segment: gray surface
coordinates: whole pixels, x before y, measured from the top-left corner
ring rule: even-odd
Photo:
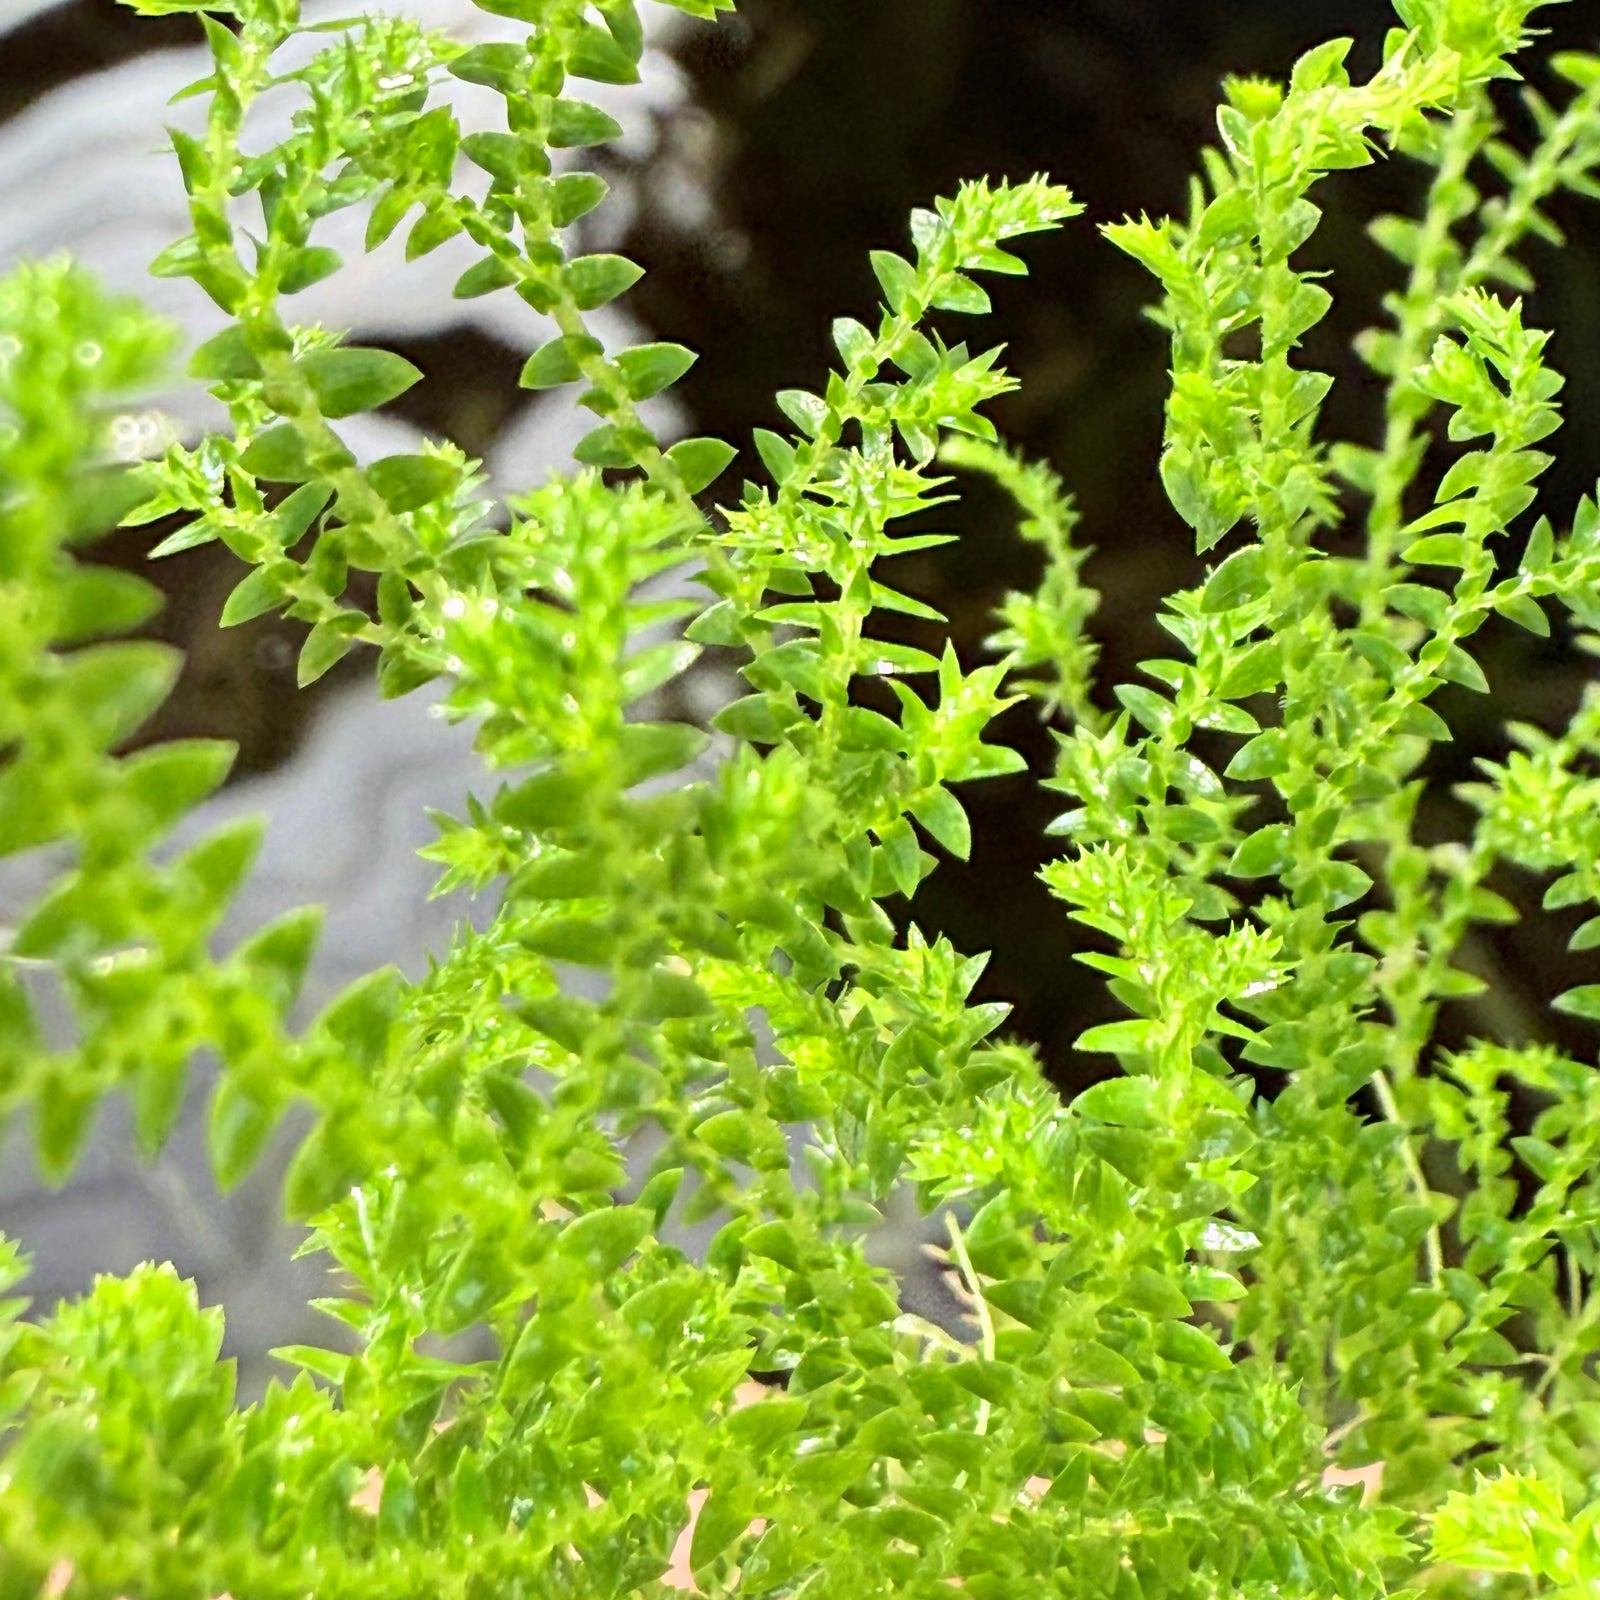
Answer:
[[[192,834],[242,814],[266,814],[271,823],[260,860],[217,944],[221,950],[279,912],[310,902],[326,907],[325,927],[300,1010],[307,1015],[352,979],[390,962],[419,976],[430,950],[444,951],[464,901],[427,898],[438,871],[414,852],[435,836],[426,807],[461,813],[468,788],[492,788],[471,752],[471,732],[428,716],[428,694],[386,704],[366,685],[328,696],[295,759],[279,772],[228,788],[193,819]],[[153,1168],[135,1158],[121,1098],[108,1102],[80,1169],[62,1193],[41,1187],[21,1129],[0,1140],[0,1230],[20,1240],[36,1259],[30,1290],[42,1305],[85,1288],[96,1271],[124,1271],[143,1259],[172,1260],[228,1311],[230,1352],[244,1357],[247,1389],[261,1380],[264,1350],[332,1327],[304,1306],[321,1285],[317,1262],[290,1260],[295,1237],[280,1220],[276,1174],[295,1130],[287,1126],[261,1172],[233,1196],[217,1196],[203,1155],[207,1074],[201,1063],[185,1114],[169,1149]],[[191,345],[217,331],[222,314],[187,280],[150,280],[146,263],[188,228],[185,201],[162,125],[200,126],[203,100],[167,104],[173,90],[208,70],[202,50],[163,51],[67,83],[0,127],[0,272],[16,260],[65,250],[180,323]],[[347,269],[292,302],[296,319],[350,329],[355,340],[393,341],[469,326],[521,352],[549,338],[550,328],[510,294],[456,302],[449,289],[476,252],[461,239],[407,265],[398,240],[368,257],[359,244],[365,219],[345,214],[319,227],[316,239],[345,249]],[[487,462],[498,491],[541,481],[586,428],[565,403],[533,402],[514,417]],[[623,152],[642,157],[652,149],[660,116],[682,103],[681,78],[657,37],[645,55],[641,87],[586,86],[585,93],[624,124]],[[471,42],[518,35],[515,25],[458,0],[413,0],[393,5]],[[57,864],[36,857],[0,862],[0,927],[12,924]],[[387,418],[355,418],[340,427],[363,460],[415,446],[411,429]],[[212,401],[191,389],[158,398],[153,414],[187,437],[222,420]],[[468,129],[497,125],[498,102],[484,91],[447,79],[442,85]],[[625,186],[583,242],[590,249],[612,245],[631,205]],[[263,144],[283,131],[288,99],[264,101],[250,136]],[[46,8],[40,0],[0,0],[0,40]],[[597,331],[615,345],[641,336],[622,313],[594,318]],[[344,0],[307,0],[306,20],[348,13]],[[671,430],[674,414],[662,405],[654,420]],[[658,27],[673,14],[652,6]]]
[[[65,0],[0,0],[0,40],[8,33],[15,31],[65,2]]]
[[[461,814],[465,792],[492,788],[470,750],[471,733],[429,716],[426,694],[384,704],[365,686],[330,696],[295,759],[279,772],[229,788],[194,818],[194,832],[246,813],[272,819],[261,859],[218,942],[221,949],[281,911],[314,901],[327,908],[324,932],[301,1009],[307,1014],[355,977],[392,961],[413,976],[423,971],[427,951],[446,949],[462,900],[428,900],[436,869],[414,855],[434,834],[425,807]],[[205,1069],[200,1070],[177,1136],[153,1168],[133,1157],[124,1106],[111,1102],[78,1174],[63,1193],[43,1190],[17,1133],[0,1143],[0,1228],[35,1254],[33,1292],[41,1303],[82,1290],[96,1271],[124,1271],[143,1259],[171,1260],[198,1280],[203,1301],[226,1306],[229,1353],[241,1356],[247,1394],[264,1380],[270,1346],[328,1335],[333,1324],[307,1311],[306,1298],[325,1289],[318,1262],[291,1260],[295,1237],[279,1219],[276,1178],[294,1129],[283,1129],[274,1158],[234,1196],[217,1196],[204,1161]],[[174,87],[202,74],[200,53],[167,51],[66,85],[0,129],[0,271],[12,259],[68,248],[117,286],[135,291],[183,324],[192,343],[216,331],[220,316],[191,283],[147,279],[146,261],[187,227],[176,171],[160,130],[165,120],[194,121],[204,102],[165,103]],[[512,295],[452,302],[448,289],[472,256],[458,241],[406,266],[396,244],[367,258],[359,248],[360,219],[342,218],[317,233],[319,243],[355,234],[346,270],[295,301],[295,315],[380,341],[469,324],[521,351],[549,334]],[[560,399],[532,404],[512,419],[488,458],[501,493],[541,480],[593,421]],[[955,1304],[919,1249],[931,1229],[900,1196],[873,1254],[905,1276],[907,1308],[950,1321]],[[643,89],[584,88],[623,121],[633,154],[647,154],[660,114],[682,104],[681,79],[661,49],[647,52]],[[494,38],[510,26],[459,0],[414,0],[406,9],[465,38]],[[365,417],[340,426],[363,459],[406,448],[413,437],[401,423]],[[0,927],[12,920],[42,882],[43,862],[0,863]],[[188,392],[160,402],[186,435],[217,420],[207,398]],[[610,246],[631,205],[622,189],[584,247]],[[693,710],[707,713],[727,693],[725,684],[702,676],[681,687]],[[454,84],[464,122],[481,127],[493,106],[478,91]],[[592,319],[610,344],[638,335],[621,315]],[[342,14],[345,0],[307,4],[307,17]],[[680,422],[665,404],[650,419],[670,437]],[[0,0],[0,38],[18,15]],[[658,25],[672,14],[649,7]]]
[[[467,727],[451,727],[429,715],[426,695],[384,704],[363,687],[328,699],[295,761],[277,773],[233,786],[196,814],[183,834],[196,834],[231,818],[260,814],[270,819],[261,855],[215,943],[219,952],[283,911],[312,902],[325,907],[324,933],[298,1012],[307,1017],[350,981],[391,961],[420,977],[429,951],[443,952],[468,904],[462,896],[428,899],[438,869],[415,854],[435,834],[426,807],[461,813],[468,788],[487,788]],[[290,1259],[299,1235],[281,1220],[277,1196],[283,1156],[294,1140],[295,1118],[288,1120],[263,1168],[235,1194],[219,1197],[209,1176],[204,1140],[209,1071],[199,1063],[184,1116],[162,1159],[148,1166],[134,1154],[124,1101],[109,1100],[82,1164],[64,1192],[45,1190],[35,1175],[25,1127],[11,1130],[0,1155],[0,1231],[20,1240],[36,1259],[30,1290],[42,1304],[83,1289],[96,1272],[123,1272],[144,1259],[170,1260],[199,1283],[203,1300],[228,1308],[228,1351],[243,1358],[248,1384],[261,1380],[264,1351],[277,1344],[326,1335],[331,1325],[305,1310],[307,1296],[324,1291],[318,1262]],[[48,874],[49,863],[36,857],[9,864],[0,876],[0,923],[11,922]]]
[[[168,104],[173,91],[209,71],[209,54],[199,47],[157,52],[68,82],[0,126],[0,270],[18,260],[67,250],[115,287],[133,292],[180,325],[195,345],[223,327],[224,315],[187,279],[151,280],[146,267],[163,248],[189,231],[188,206],[164,127],[203,133],[206,101],[202,96]],[[556,331],[509,292],[459,302],[450,296],[455,279],[482,254],[463,235],[414,262],[404,262],[403,229],[371,255],[363,247],[365,214],[357,207],[319,223],[313,241],[342,251],[345,268],[289,302],[295,320],[351,330],[357,340],[401,340],[468,327],[520,351],[534,349]],[[685,100],[681,75],[662,44],[677,14],[657,5],[647,9],[656,32],[641,64],[640,85],[584,84],[584,96],[616,116],[625,133],[613,148],[626,158],[646,158],[656,146],[660,118]],[[575,443],[569,402],[531,399],[513,420],[487,462],[498,489],[520,489],[538,481]],[[516,24],[478,10],[467,0],[397,0],[383,9],[417,17],[467,43],[521,37]],[[390,418],[357,417],[339,427],[361,461],[415,447],[416,433]],[[435,97],[452,103],[466,132],[504,127],[502,103],[490,91],[443,76]],[[188,434],[221,421],[219,409],[197,387],[191,386],[157,398],[156,406]],[[269,92],[258,104],[247,129],[247,145],[262,148],[285,135],[295,100],[286,92]],[[605,208],[584,224],[584,248],[607,249],[626,226],[633,203],[623,183]],[[613,345],[644,336],[623,310],[610,308],[591,319],[596,332]],[[349,14],[348,0],[306,0],[306,22]],[[328,42],[326,34],[292,41],[280,57],[285,64]],[[237,207],[240,227],[259,232],[259,209],[246,200]],[[0,41],[18,23],[0,0]],[[663,407],[653,419],[670,430],[674,413]],[[461,177],[488,181],[463,161]],[[574,153],[557,153],[558,162],[580,160]]]

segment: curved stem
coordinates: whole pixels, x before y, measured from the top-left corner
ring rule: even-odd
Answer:
[[[1430,1205],[1432,1194],[1413,1142],[1410,1126],[1400,1113],[1386,1070],[1380,1069],[1371,1080],[1376,1097],[1386,1119],[1402,1129],[1405,1135],[1401,1144],[1402,1158],[1419,1204]],[[1430,1283],[1437,1285],[1441,1280],[1444,1267],[1441,1236],[1438,1223],[1429,1226],[1425,1241]]]
[[[972,1303],[980,1331],[980,1353],[985,1360],[994,1361],[996,1352],[996,1334],[989,1306],[983,1295],[980,1280],[973,1266],[960,1226],[953,1212],[946,1217],[953,1255]],[[981,1437],[986,1433],[991,1409],[988,1400],[980,1400],[974,1432]]]

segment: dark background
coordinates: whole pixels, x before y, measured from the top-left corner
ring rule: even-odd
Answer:
[[[1161,596],[1199,576],[1187,531],[1164,504],[1156,474],[1167,358],[1159,332],[1141,319],[1151,282],[1094,230],[1124,214],[1180,209],[1227,72],[1284,77],[1297,54],[1335,34],[1356,35],[1355,73],[1373,70],[1392,12],[1374,0],[746,0],[737,18],[690,32],[681,57],[702,109],[669,124],[629,249],[651,269],[631,304],[658,331],[705,353],[680,392],[701,429],[744,442],[752,426],[774,425],[773,390],[819,386],[831,358],[830,318],[871,312],[870,248],[906,248],[906,213],[971,176],[1022,177],[1043,169],[1076,190],[1089,212],[1061,233],[1024,242],[1031,280],[992,280],[994,319],[946,329],[981,346],[1003,341],[1023,389],[992,409],[1004,433],[1061,470],[1085,514],[1079,537],[1096,548],[1085,575],[1102,593],[1103,697],[1147,655],[1166,653],[1154,617]],[[977,839],[970,866],[946,865],[920,893],[912,914],[965,949],[995,951],[980,997],[1014,1001],[1016,1031],[1036,1042],[1062,1083],[1082,1082],[1104,1064],[1073,1059],[1071,1038],[1113,1011],[1096,978],[1070,959],[1081,938],[1034,878],[1051,847],[1041,828],[1061,806],[1033,781],[1051,768],[1051,737],[1023,706],[997,732],[1025,749],[1034,772],[968,791]],[[168,629],[195,654],[161,733],[224,733],[244,742],[242,771],[272,766],[291,753],[311,699],[293,693],[292,647],[280,623],[216,635],[215,612],[236,574],[206,551],[163,566],[175,593]],[[1335,268],[1336,308],[1305,357],[1340,376],[1323,436],[1376,439],[1381,396],[1345,350],[1398,274],[1362,231],[1373,212],[1415,201],[1418,172],[1398,160],[1329,181],[1318,194],[1329,220],[1299,261]],[[1529,320],[1557,329],[1553,360],[1570,378],[1558,465],[1545,480],[1543,506],[1561,528],[1600,465],[1600,205],[1563,198],[1551,208],[1571,237],[1565,252],[1537,243],[1527,252],[1541,283]],[[901,563],[900,584],[947,611],[966,659],[975,659],[1002,594],[1036,574],[1003,504],[977,487],[942,522],[963,532],[962,543]],[[12,37],[0,67],[0,118],[62,79],[195,34],[190,19],[139,20],[105,0],[78,0]],[[519,353],[469,335],[406,350],[431,373],[416,419],[480,450],[515,403]],[[1575,701],[1586,669],[1558,624],[1553,642],[1494,626],[1481,635],[1488,675],[1513,716],[1557,726]],[[1518,1007],[1588,976],[1563,948],[1571,920],[1543,917],[1475,953],[1480,969],[1495,968]],[[1442,797],[1425,822],[1441,838],[1461,824],[1447,784],[1470,775],[1472,756],[1503,752],[1503,733],[1472,695],[1454,691],[1435,700],[1457,737],[1434,763]],[[1594,0],[1547,8],[1548,48],[1596,48],[1600,25]],[[689,232],[673,199],[683,178],[710,187],[717,221]],[[1445,1018],[1447,1039],[1486,1025],[1483,1015],[1459,1007]],[[1535,82],[1565,97],[1532,53],[1526,59]],[[1536,906],[1538,886],[1506,882],[1521,904]]]

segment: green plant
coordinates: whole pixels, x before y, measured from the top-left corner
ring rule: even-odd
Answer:
[[[1353,85],[1342,40],[1304,55],[1287,85],[1233,81],[1187,218],[1105,230],[1157,277],[1174,370],[1161,472],[1176,510],[1220,561],[1161,615],[1180,652],[1098,700],[1072,511],[1053,475],[1003,452],[978,408],[1012,381],[925,324],[988,308],[974,273],[1021,270],[1003,243],[1076,213],[1059,187],[973,184],[912,221],[916,260],[877,252],[881,314],[834,324],[841,365],[819,392],[778,396],[794,434],[756,433],[767,485],[706,505],[734,449],[706,438],[661,448],[636,411],[694,359],[671,343],[607,352],[584,321],[640,275],[623,257],[570,254],[566,231],[604,197],[599,177],[551,163],[615,132],[572,81],[629,82],[643,44],[634,0],[478,0],[527,27],[526,42],[462,47],[406,21],[346,21],[307,65],[275,75],[294,0],[241,0],[199,14],[215,55],[205,136],[174,135],[195,226],[155,267],[194,279],[232,319],[190,364],[230,410],[231,431],[127,470],[107,457],[107,414],[158,372],[168,335],[63,262],[22,269],[0,292],[0,845],[68,847],[72,863],[0,956],[0,1107],[30,1110],[42,1163],[67,1173],[102,1096],[125,1089],[147,1150],[169,1135],[195,1052],[217,1057],[210,1149],[222,1184],[246,1172],[291,1104],[310,1113],[285,1196],[339,1276],[328,1346],[282,1351],[300,1375],[236,1410],[219,1325],[169,1269],[145,1268],[33,1322],[0,1308],[0,1596],[625,1596],[694,1584],[701,1593],[776,1597],[1587,1595],[1600,1580],[1594,1070],[1535,1040],[1433,1048],[1438,1006],[1483,986],[1454,963],[1473,926],[1518,915],[1488,881],[1502,866],[1544,876],[1552,909],[1598,898],[1600,693],[1555,732],[1512,727],[1516,750],[1464,793],[1477,818],[1460,844],[1418,840],[1423,758],[1450,730],[1427,702],[1446,681],[1488,690],[1470,642],[1492,615],[1544,632],[1548,599],[1600,629],[1600,510],[1526,526],[1561,384],[1512,292],[1530,282],[1515,253],[1558,188],[1600,193],[1600,59],[1558,57],[1565,109],[1529,95],[1539,144],[1521,154],[1502,136],[1494,96],[1536,0],[1403,0],[1378,74]],[[220,539],[248,565],[223,624],[281,607],[308,625],[301,679],[368,645],[388,695],[442,678],[447,715],[475,721],[494,790],[439,826],[440,882],[499,897],[417,984],[375,973],[298,1032],[286,1024],[316,925],[296,914],[217,957],[209,936],[250,860],[254,831],[232,827],[172,857],[161,841],[227,771],[227,749],[203,742],[116,753],[172,683],[171,655],[123,635],[151,613],[154,589],[75,554],[111,523],[185,517],[157,554]],[[457,293],[514,292],[558,330],[523,370],[530,388],[582,384],[584,467],[497,511],[452,445],[358,465],[336,425],[419,381],[408,362],[286,321],[283,299],[339,267],[315,222],[365,205],[374,244],[410,218],[411,256],[463,233],[482,251]],[[957,785],[1022,766],[982,732],[1012,697],[1071,723],[1051,785],[1070,798],[1048,884],[1115,952],[1087,956],[1131,1015],[1081,1037],[1124,1070],[1063,1106],[996,1007],[966,1003],[982,962],[896,927],[881,907],[970,843]],[[943,458],[1008,486],[1048,559],[1041,590],[1005,603],[996,663],[971,668],[874,637],[875,612],[927,610],[886,583],[878,563],[942,539],[892,525],[944,499]],[[1331,381],[1296,353],[1330,304],[1308,254],[1317,181],[1389,147],[1432,170],[1423,214],[1375,225],[1405,279],[1359,350],[1387,392],[1382,444],[1325,443],[1316,422]],[[904,1315],[862,1238],[902,1181],[944,1212],[970,1337]],[[708,646],[733,653],[749,689],[703,728],[650,716],[650,697]],[[445,72],[501,94],[507,131],[464,137],[429,88]],[[303,97],[291,136],[254,153],[249,111],[270,85]],[[1366,532],[1353,556],[1318,545],[1343,512]],[[649,1172],[629,1173],[620,1143],[643,1128],[656,1140]],[[682,1223],[716,1219],[702,1256],[668,1243]],[[1556,1003],[1600,1020],[1600,984]],[[1519,1134],[1511,1090],[1543,1108]],[[708,18],[728,0],[672,0]]]

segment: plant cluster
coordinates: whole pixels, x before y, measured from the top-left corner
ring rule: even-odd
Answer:
[[[581,86],[633,81],[645,40],[636,0],[477,0],[517,37],[473,46],[379,15],[302,27],[294,0],[130,0],[137,11],[195,11],[213,49],[204,135],[173,134],[194,226],[154,267],[193,280],[230,318],[189,364],[229,411],[229,429],[135,464],[117,460],[115,419],[161,372],[170,334],[64,261],[22,267],[0,286],[0,850],[58,849],[65,869],[0,950],[0,1110],[28,1113],[43,1169],[68,1174],[106,1094],[126,1093],[147,1152],[170,1136],[197,1055],[215,1062],[208,1137],[218,1182],[236,1183],[298,1107],[284,1202],[334,1271],[328,1342],[278,1352],[298,1375],[239,1408],[216,1313],[168,1268],[145,1266],[39,1318],[0,1303],[0,1597],[572,1597],[1070,1597],[1589,1595],[1600,1580],[1600,1223],[1595,1069],[1532,1037],[1436,1048],[1439,1007],[1485,986],[1456,963],[1474,928],[1515,918],[1506,873],[1536,874],[1553,911],[1600,899],[1600,692],[1559,729],[1510,728],[1515,748],[1463,792],[1475,819],[1463,841],[1429,844],[1415,826],[1445,683],[1489,692],[1472,638],[1493,617],[1544,633],[1552,605],[1600,632],[1600,510],[1529,521],[1562,386],[1516,296],[1556,192],[1600,193],[1600,58],[1559,56],[1560,107],[1526,91],[1538,142],[1516,149],[1500,101],[1536,0],[1402,0],[1376,76],[1353,83],[1343,39],[1302,56],[1287,83],[1232,80],[1186,216],[1104,230],[1156,277],[1173,370],[1161,475],[1213,568],[1161,612],[1174,652],[1101,693],[1073,509],[1051,472],[1007,453],[981,409],[1013,380],[946,332],[990,305],[980,275],[1023,271],[1007,243],[1079,212],[1050,182],[974,183],[912,218],[913,255],[876,252],[877,315],[833,324],[839,364],[818,390],[779,393],[789,430],[755,433],[760,479],[711,497],[736,450],[709,437],[662,446],[638,412],[695,360],[671,342],[607,349],[591,321],[641,270],[579,241],[606,187],[580,156],[619,131]],[[172,829],[227,776],[224,744],[125,745],[173,684],[172,653],[134,638],[158,591],[81,553],[112,526],[173,520],[155,555],[221,540],[245,565],[222,624],[280,609],[305,624],[302,683],[364,646],[387,696],[434,684],[445,716],[473,722],[490,779],[425,853],[485,907],[420,981],[373,973],[300,1028],[290,1021],[317,920],[296,912],[219,954],[213,936],[259,837],[241,824],[174,852]],[[360,463],[338,427],[423,379],[403,358],[293,321],[288,301],[342,265],[316,225],[351,206],[413,258],[463,237],[475,250],[455,293],[517,295],[546,333],[521,374],[593,413],[579,465],[501,509],[451,443]],[[982,965],[884,910],[971,842],[958,786],[1023,767],[985,728],[1021,696],[1061,723],[1051,888],[1104,943],[1089,956],[1129,1015],[1079,1038],[1122,1070],[1064,1105],[995,1006],[968,1003]],[[1428,169],[1421,214],[1374,224],[1402,282],[1358,350],[1386,395],[1380,442],[1328,441],[1318,419],[1332,381],[1301,349],[1331,303],[1310,258],[1320,180],[1389,150]],[[949,497],[947,467],[996,477],[1045,557],[1039,590],[1007,598],[987,665],[882,639],[882,612],[941,619],[892,583],[891,557],[942,543],[921,514]],[[941,1213],[966,1319],[950,1328],[905,1313],[865,1240],[903,1183]],[[659,692],[709,649],[737,666],[744,690],[703,727],[661,716]],[[446,74],[501,96],[505,131],[465,134],[433,90]],[[289,136],[258,149],[251,110],[269,89],[301,98]],[[1555,1004],[1600,1021],[1600,983]],[[21,1284],[26,1259],[5,1244],[0,1281]],[[731,0],[669,0],[707,20]]]

